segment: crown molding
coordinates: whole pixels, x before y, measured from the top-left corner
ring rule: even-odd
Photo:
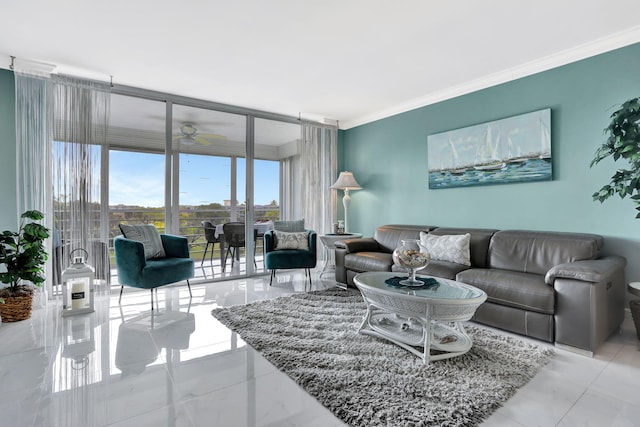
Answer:
[[[344,130],[369,123],[395,115],[450,99],[528,76],[575,62],[620,48],[640,42],[640,25],[623,31],[550,55],[458,85],[398,104],[380,111],[351,120],[340,121],[340,129]]]

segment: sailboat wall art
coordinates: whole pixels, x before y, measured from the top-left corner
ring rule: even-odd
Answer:
[[[542,110],[436,134],[428,136],[428,160],[429,188],[432,189],[551,180],[552,176],[551,141],[550,136],[551,109],[547,108]]]

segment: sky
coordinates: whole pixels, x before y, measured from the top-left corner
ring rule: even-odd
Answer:
[[[123,204],[150,207],[164,207],[164,182],[165,158],[164,154],[137,153],[111,150],[109,162],[110,169],[109,178],[109,205]],[[230,199],[230,175],[231,159],[227,157],[219,157],[182,154],[180,158],[180,205],[200,205],[212,203],[221,203]],[[254,164],[255,183],[254,185],[255,205],[265,205],[279,199],[279,162],[275,161],[256,160]],[[238,159],[237,170],[237,200],[241,203],[245,201],[245,159]]]

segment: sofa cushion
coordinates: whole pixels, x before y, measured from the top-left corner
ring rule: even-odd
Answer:
[[[486,292],[488,296],[487,300],[494,303],[540,313],[553,314],[555,309],[555,296],[553,287],[546,284],[544,280],[544,276],[527,273],[496,269],[468,269],[457,274],[456,280],[476,287]]]
[[[596,259],[603,244],[603,237],[591,234],[511,230],[497,232],[493,235],[489,248],[489,267],[492,268],[544,275],[555,265],[582,260]]]
[[[469,267],[459,264],[445,261],[433,260],[427,265],[427,267],[416,272],[421,275],[427,275],[439,277],[448,279],[455,280],[456,276],[459,272],[463,271],[469,268]]]
[[[274,250],[302,250],[309,251],[309,232],[285,232],[274,230],[275,238],[275,246]]]
[[[393,265],[392,256],[390,253],[375,252],[359,252],[354,254],[347,254],[344,260],[346,268],[352,270],[359,272],[370,271],[391,271],[391,266]]]
[[[166,256],[160,235],[156,227],[152,224],[135,225],[119,224],[120,229],[125,238],[141,242],[144,247],[145,259],[161,258]]]
[[[374,235],[374,239],[378,242],[380,251],[388,253],[392,253],[395,248],[399,246],[402,240],[412,239],[417,240],[420,238],[420,231],[429,231],[435,227],[429,226],[398,225],[385,225],[377,228]]]
[[[265,254],[265,269],[286,269],[309,268],[314,268],[316,265],[316,254],[311,251],[289,250],[275,250]]]
[[[432,260],[446,261],[459,264],[466,266],[470,266],[470,251],[469,247],[470,241],[470,233],[459,235],[435,235],[421,231],[420,234],[420,243],[429,254]]]
[[[142,278],[139,285],[134,285],[147,289],[156,287],[162,285],[178,282],[194,276],[194,261],[190,258],[159,258],[148,260],[146,265],[143,269],[141,273]]]
[[[435,235],[457,235],[469,233],[471,235],[470,242],[470,259],[472,267],[481,268],[487,268],[488,264],[488,254],[491,237],[499,230],[493,229],[465,228],[454,228],[456,227],[446,228],[443,227],[432,230],[428,233]]]

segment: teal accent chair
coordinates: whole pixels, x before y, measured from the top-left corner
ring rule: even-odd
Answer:
[[[308,240],[309,246],[309,250],[288,249],[280,250],[276,250],[275,233],[273,229],[264,234],[264,264],[266,269],[271,270],[270,285],[271,287],[277,269],[305,269],[305,276],[308,277],[310,288],[312,283],[310,269],[315,268],[317,261],[317,233],[312,230],[304,230],[309,232]]]
[[[194,260],[190,258],[187,238],[183,237],[165,234],[160,234],[162,243],[166,256],[161,258],[145,259],[144,244],[138,241],[119,236],[114,238],[114,249],[118,278],[121,288],[119,301],[120,303],[124,286],[128,286],[151,290],[151,306],[153,311],[153,290],[160,286],[187,280],[190,296],[192,295],[189,280],[194,277]]]

